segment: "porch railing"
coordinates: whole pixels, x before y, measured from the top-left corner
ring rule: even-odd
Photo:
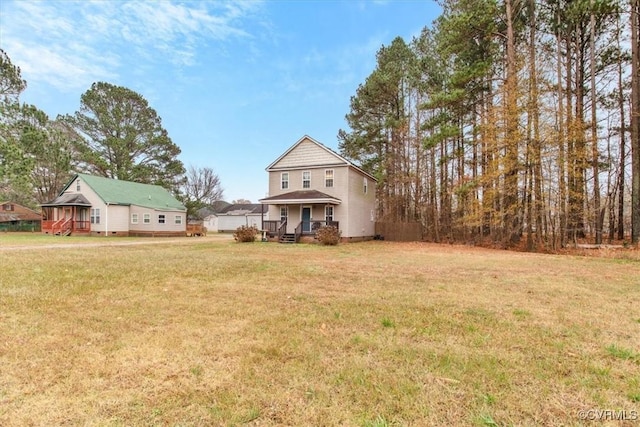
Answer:
[[[277,230],[277,235],[279,240],[285,233],[286,235],[286,230],[287,222],[285,219],[279,226]]]
[[[41,230],[53,234],[62,234],[68,231],[70,232],[79,231],[87,232],[90,231],[90,221],[78,221],[64,218],[59,220],[43,220],[41,224]]]
[[[302,221],[295,227],[294,233],[296,241],[299,241],[301,235],[314,235],[319,228],[326,225],[333,226],[339,229],[339,221],[314,220],[310,220],[308,221]],[[264,229],[270,237],[277,236],[279,240],[286,232],[287,221],[266,220],[262,222]]]
[[[339,221],[329,221],[311,220],[309,221],[301,221],[302,229],[302,234],[315,234],[320,227],[327,226],[335,226],[339,231]]]
[[[305,222],[306,221],[301,221],[295,229],[294,234],[296,244],[297,243],[299,242],[300,238],[301,234],[302,236],[303,225]]]
[[[54,224],[53,234],[67,235],[71,233],[72,227],[72,219],[70,218],[68,219],[63,219]]]
[[[280,221],[270,220],[264,220],[262,225],[264,230],[267,232],[269,236],[274,236],[276,235],[278,231],[278,227],[280,226]]]

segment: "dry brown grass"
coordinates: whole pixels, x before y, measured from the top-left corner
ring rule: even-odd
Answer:
[[[168,242],[156,239],[153,244],[96,247],[79,243],[76,247],[56,249],[47,247],[0,251],[0,425],[328,425],[580,425],[579,409],[640,410],[640,263],[632,251],[622,258],[539,255],[425,244],[373,242],[326,247],[317,245],[241,244],[209,237]]]

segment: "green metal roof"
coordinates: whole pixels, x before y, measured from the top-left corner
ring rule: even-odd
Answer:
[[[148,208],[160,210],[186,210],[185,206],[173,196],[164,188],[160,186],[106,178],[97,176],[82,174],[77,174],[77,176],[93,189],[98,196],[107,204],[130,205],[135,205]],[[75,177],[64,190],[74,183],[76,179]]]

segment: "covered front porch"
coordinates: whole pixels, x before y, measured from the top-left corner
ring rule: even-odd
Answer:
[[[336,211],[341,200],[315,190],[297,191],[263,199],[259,202],[270,206],[270,217],[279,219],[262,221],[262,227],[268,237],[283,243],[296,243],[306,237],[312,239],[319,228],[326,225],[334,226],[339,229],[339,221],[335,220]]]
[[[91,223],[90,219],[91,211],[91,204],[85,197],[79,194],[64,194],[51,202],[41,205],[42,209],[43,217],[41,229],[44,234],[58,235],[63,236],[72,234],[81,235],[89,235],[91,231]]]

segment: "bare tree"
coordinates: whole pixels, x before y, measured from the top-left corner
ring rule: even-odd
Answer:
[[[183,192],[184,200],[189,209],[198,209],[223,198],[223,189],[219,178],[212,168],[206,167],[198,167],[190,165],[187,170],[185,183],[183,185]]]

